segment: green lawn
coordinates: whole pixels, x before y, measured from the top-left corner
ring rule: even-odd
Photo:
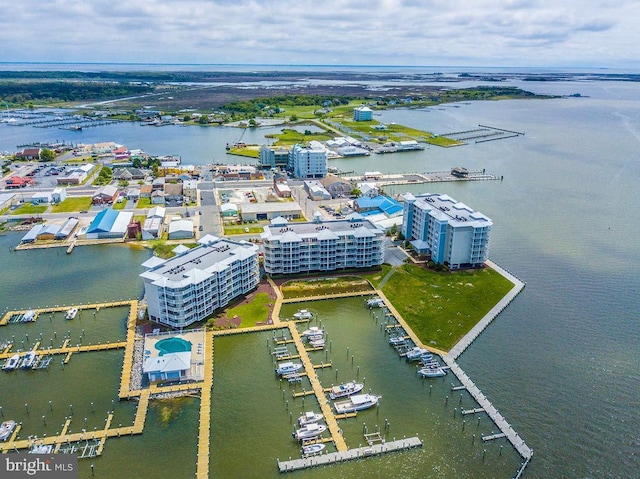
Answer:
[[[291,146],[300,143],[306,143],[313,140],[320,141],[327,141],[333,138],[336,135],[324,132],[314,132],[311,134],[307,135],[294,129],[284,128],[281,133],[265,135],[266,138],[277,138],[275,145],[280,146]],[[305,126],[302,124],[301,128]]]
[[[121,202],[115,202],[112,206],[113,209],[116,210],[122,210],[126,207],[127,203],[127,201],[126,199]]]
[[[311,296],[320,296],[360,291],[368,291],[372,289],[369,283],[361,277],[355,276],[342,276],[340,277],[322,278],[314,279],[296,280],[288,281],[281,286],[281,290],[284,298],[299,298]]]
[[[376,289],[381,281],[391,269],[390,265],[385,263],[381,265],[379,270],[364,274],[359,275],[367,279]]]
[[[151,207],[151,199],[148,197],[142,197],[144,198],[139,198],[139,199],[136,205],[136,208],[140,209],[149,208]]]
[[[40,205],[24,204],[11,212],[12,215],[35,215],[44,213],[48,207],[47,205]]]
[[[384,286],[383,292],[423,343],[444,350],[449,350],[513,287],[512,283],[495,271],[489,268],[478,270],[459,271],[452,273],[439,273],[411,264],[400,266]]]
[[[268,293],[257,293],[251,301],[229,309],[225,312],[228,318],[232,318],[237,315],[241,320],[240,328],[256,326],[256,322],[265,322],[268,318],[270,300]]]
[[[92,203],[92,197],[75,197],[69,198],[69,197],[60,203],[52,206],[51,213],[72,212],[78,212],[84,210],[88,210]]]
[[[261,234],[264,230],[264,225],[268,224],[270,223],[266,222],[262,224],[252,224],[252,226],[244,225],[224,226],[224,235],[249,234]],[[249,231],[246,231],[245,228],[248,228]]]

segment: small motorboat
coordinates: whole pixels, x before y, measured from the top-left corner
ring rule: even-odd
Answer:
[[[322,421],[324,417],[322,414],[313,412],[314,411],[306,412],[298,418],[298,423],[300,426],[304,426],[308,424],[315,423]]]
[[[7,359],[4,364],[2,368],[2,369],[6,371],[10,371],[15,369],[18,367],[20,360],[20,354],[16,353]]]
[[[394,346],[404,345],[406,342],[405,338],[401,336],[391,336],[388,343]]]
[[[33,351],[28,351],[22,358],[20,366],[24,369],[31,369],[34,365],[37,359],[37,354]]]
[[[424,355],[429,353],[428,349],[417,347],[415,347],[406,352],[406,359],[410,361],[414,361],[419,360]]]
[[[381,298],[377,297],[375,298],[371,298],[367,300],[366,301],[366,306],[371,309],[372,308],[379,308],[384,306],[384,302]]]
[[[36,317],[36,312],[33,310],[27,310],[24,314],[21,321],[24,322],[30,322],[35,321]]]
[[[78,309],[74,307],[68,310],[64,319],[71,320],[75,318],[78,312]]]
[[[324,335],[324,331],[320,328],[315,326],[313,326],[299,334],[304,337],[307,338],[311,336],[322,336]]]
[[[337,414],[342,414],[350,413],[365,409],[370,408],[376,405],[381,396],[379,396],[368,394],[358,395],[350,396],[347,400],[334,403],[334,408]]]
[[[446,375],[446,371],[440,367],[436,366],[427,366],[419,369],[418,374],[424,377],[428,378],[441,377]]]
[[[309,339],[309,345],[314,348],[324,348],[325,344],[325,339],[321,337],[313,339]]]
[[[54,445],[52,444],[41,444],[37,445],[33,445],[29,451],[30,454],[48,454],[54,451]]]
[[[276,369],[276,373],[280,375],[285,375],[295,373],[301,369],[303,365],[300,363],[286,362],[282,362],[284,363],[279,363]]]
[[[308,320],[313,319],[313,314],[311,311],[304,309],[299,309],[293,316],[295,319],[300,320]]]
[[[0,441],[6,441],[14,430],[17,424],[16,422],[12,420],[7,420],[9,421],[5,421],[0,424]]]
[[[347,383],[341,384],[337,386],[332,387],[329,393],[329,397],[333,400],[344,397],[346,397],[359,392],[364,388],[364,383],[356,383],[355,380]]]
[[[308,439],[314,438],[322,434],[327,428],[325,424],[310,423],[293,432],[293,437],[300,441]]]
[[[302,453],[304,456],[308,456],[315,455],[320,453],[325,449],[326,445],[321,443],[319,444],[315,444],[307,445],[302,447]]]

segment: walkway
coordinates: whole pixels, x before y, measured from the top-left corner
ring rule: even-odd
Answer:
[[[340,428],[315,371],[316,367],[312,364],[300,335],[296,328],[295,324],[289,324],[289,330],[294,341],[309,380],[317,399],[325,419],[329,431],[335,446],[339,453],[348,449]]]
[[[209,354],[205,354],[204,379],[201,390],[199,431],[198,438],[197,469],[196,474],[196,479],[208,479],[209,475],[210,438],[211,393],[213,386],[213,334],[206,332],[206,338],[205,351]]]

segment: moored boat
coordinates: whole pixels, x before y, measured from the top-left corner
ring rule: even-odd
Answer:
[[[376,405],[381,396],[379,396],[368,394],[364,394],[360,395],[356,395],[350,396],[347,400],[334,403],[334,408],[337,414],[344,414],[366,409],[370,408]]]
[[[313,411],[306,412],[298,418],[298,423],[300,426],[304,426],[308,424],[315,423],[322,421],[324,418],[323,414],[313,412]]]
[[[16,422],[12,420],[7,420],[9,421],[5,421],[0,424],[0,441],[5,441],[8,439],[15,428],[17,424]]]
[[[424,355],[429,353],[428,349],[417,347],[415,347],[406,352],[406,359],[411,361],[418,360]]]
[[[292,316],[296,319],[301,320],[308,320],[313,319],[313,313],[308,310],[304,309],[300,309]]]
[[[302,368],[302,363],[284,362],[283,363],[279,363],[276,369],[276,373],[280,375],[292,374],[298,371]]]
[[[7,359],[4,364],[2,369],[6,371],[9,371],[17,368],[19,364],[20,360],[20,354],[16,353]]]
[[[366,301],[366,306],[371,309],[372,308],[379,308],[384,306],[384,302],[381,298],[377,297],[375,298],[371,298],[367,300]]]
[[[302,334],[300,335],[307,338],[311,336],[322,336],[324,335],[324,331],[320,328],[315,326],[313,326],[299,334]]]
[[[315,438],[323,433],[327,428],[325,424],[310,423],[293,432],[293,437],[300,441],[307,439]]]
[[[317,444],[313,444],[307,445],[302,447],[302,453],[304,456],[308,456],[318,454],[322,452],[325,449],[326,445],[321,443]]]
[[[359,392],[364,388],[364,384],[360,383],[356,383],[356,381],[349,381],[351,382],[341,384],[337,386],[332,387],[329,393],[329,397],[334,400],[337,399],[355,394]]]
[[[22,322],[31,322],[35,320],[36,316],[36,312],[32,310],[27,310],[24,314],[22,318]]]
[[[406,339],[404,337],[400,336],[391,336],[389,339],[389,344],[393,345],[394,346],[399,345],[403,345],[406,343]]]
[[[36,353],[33,351],[28,351],[22,358],[20,366],[24,369],[29,369],[33,367],[36,361],[37,357]]]
[[[42,444],[38,445],[33,445],[29,451],[30,454],[48,454],[52,452],[54,448],[54,444]]]
[[[441,377],[446,375],[446,371],[438,366],[426,366],[418,370],[418,374],[424,377],[430,378],[437,377]]]
[[[74,307],[68,310],[66,314],[65,319],[70,320],[74,319],[78,312],[78,309]]]

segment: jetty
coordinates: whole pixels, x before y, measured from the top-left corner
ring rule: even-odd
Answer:
[[[354,460],[377,455],[414,448],[422,447],[423,443],[417,436],[403,439],[374,444],[363,447],[353,448],[348,450],[335,452],[321,455],[286,461],[277,460],[278,468],[281,473],[288,472],[314,467],[333,464],[346,461]]]

